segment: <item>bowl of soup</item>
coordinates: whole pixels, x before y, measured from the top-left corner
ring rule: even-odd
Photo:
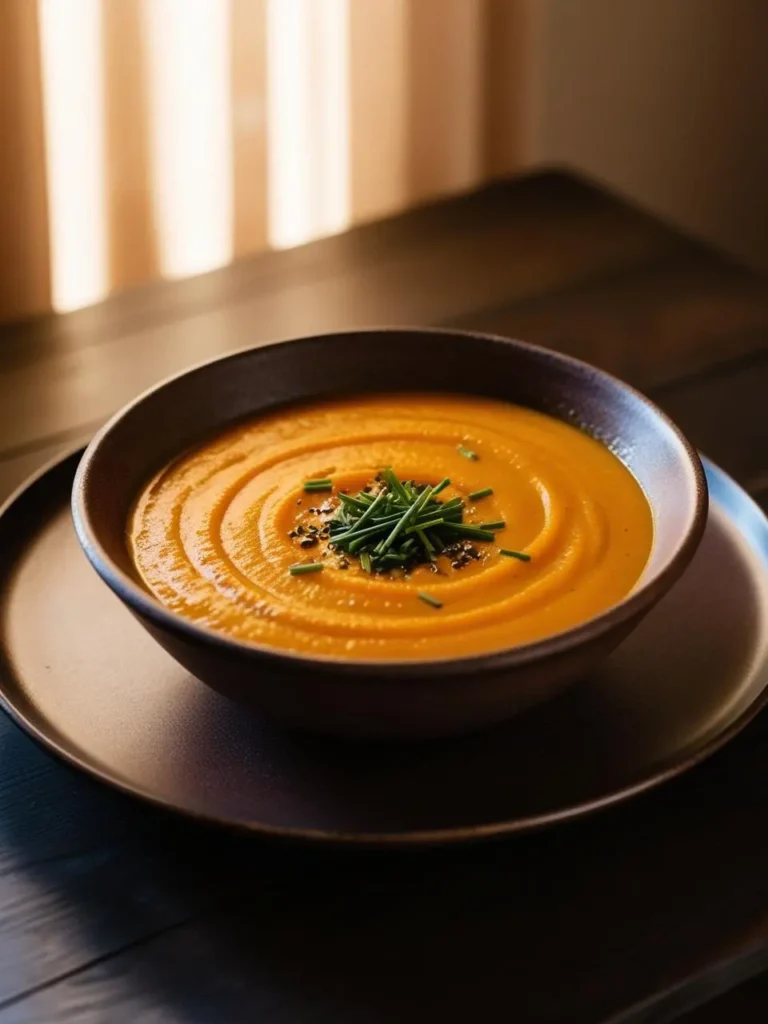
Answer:
[[[339,333],[251,348],[196,367],[147,392],[114,417],[91,442],[78,469],[73,492],[73,516],[80,543],[97,573],[163,647],[198,679],[254,711],[307,730],[357,736],[424,737],[470,731],[502,721],[584,677],[625,638],[688,566],[706,525],[707,491],[699,458],[677,428],[648,399],[609,375],[577,360],[523,342],[460,332],[397,329]]]

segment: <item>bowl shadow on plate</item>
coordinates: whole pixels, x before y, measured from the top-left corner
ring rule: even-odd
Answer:
[[[759,621],[753,583],[736,546],[739,540],[714,513],[702,545],[685,577],[593,677],[502,726],[469,736],[415,743],[363,743],[299,735],[280,728],[193,684],[180,712],[179,733],[185,737],[180,755],[158,772],[158,785],[173,792],[180,787],[194,800],[190,784],[203,785],[206,770],[229,777],[223,811],[243,821],[252,815],[281,829],[299,822],[325,832],[386,833],[459,828],[550,813],[572,804],[587,802],[665,770],[682,748],[694,752],[727,720],[734,719],[753,697],[748,678],[741,690],[734,687],[758,641]]]

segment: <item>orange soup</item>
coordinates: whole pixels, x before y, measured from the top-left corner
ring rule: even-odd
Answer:
[[[635,586],[649,557],[653,534],[652,513],[640,486],[625,466],[603,445],[556,419],[502,402],[464,396],[395,394],[360,397],[286,408],[240,425],[174,461],[147,484],[128,523],[128,543],[142,581],[163,605],[192,621],[243,640],[301,654],[360,659],[427,659],[473,655],[531,642],[579,624],[620,602]]]

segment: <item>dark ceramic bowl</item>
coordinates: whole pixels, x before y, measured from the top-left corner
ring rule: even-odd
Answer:
[[[516,341],[465,333],[403,329],[332,334],[246,350],[202,365],[151,389],[114,417],[91,442],[79,467],[73,489],[73,516],[80,543],[95,570],[163,647],[189,671],[216,690],[259,711],[312,731],[373,736],[431,736],[467,731],[503,720],[585,675],[621,642],[685,570],[702,536],[707,514],[706,484],[698,456],[674,425],[646,398],[614,378],[580,361]],[[578,426],[610,447],[635,475],[652,505],[655,533],[650,561],[637,587],[625,600],[601,615],[552,638],[484,655],[449,660],[372,662],[304,656],[238,641],[192,623],[165,609],[137,580],[126,545],[126,524],[131,506],[146,481],[173,457],[238,420],[283,404],[331,394],[402,390],[404,378],[410,390],[468,392],[521,404]]]

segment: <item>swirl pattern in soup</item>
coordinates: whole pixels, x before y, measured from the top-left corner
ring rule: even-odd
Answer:
[[[145,585],[164,605],[188,619],[244,640],[298,653],[360,659],[428,659],[484,653],[536,640],[579,624],[621,601],[635,586],[649,557],[653,535],[652,512],[640,487],[626,467],[603,445],[556,419],[502,402],[464,396],[399,394],[368,396],[286,408],[239,425],[171,463],[146,485],[128,524],[128,541],[134,562]],[[451,478],[440,500],[463,497],[466,522],[503,521],[506,525],[493,543],[476,544],[476,556],[453,568],[449,557],[402,572],[367,574],[355,558],[341,558],[320,535],[342,489],[355,495],[389,465],[401,479],[424,485]],[[334,490],[327,494],[305,494],[303,481],[331,476]],[[291,576],[292,564],[323,561],[323,572]],[[526,552],[530,562],[502,556],[500,547]],[[494,492],[475,503],[467,495],[488,488]],[[425,590],[443,605],[438,608],[418,598]],[[475,461],[460,454],[459,446],[478,454]]]

